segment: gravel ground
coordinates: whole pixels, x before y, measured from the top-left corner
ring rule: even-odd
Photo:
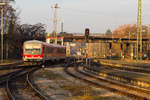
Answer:
[[[118,95],[100,88],[95,87],[78,80],[64,73],[63,68],[61,67],[57,67],[53,68],[46,68],[38,71],[34,73],[34,76],[35,84],[37,84],[37,86],[49,96],[55,100],[129,100],[128,98],[121,96]]]
[[[1,88],[0,86],[0,100],[9,100],[7,96],[7,94],[5,90],[5,88]]]

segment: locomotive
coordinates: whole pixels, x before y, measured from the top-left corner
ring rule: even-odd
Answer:
[[[52,44],[49,44],[45,42],[43,42],[36,40],[32,40],[24,42],[23,47],[23,61],[26,62],[40,62],[45,63],[45,62],[50,60],[53,61],[60,60],[64,60],[66,57],[66,47],[64,46]]]

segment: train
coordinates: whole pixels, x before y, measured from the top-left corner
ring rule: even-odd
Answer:
[[[44,42],[36,40],[28,40],[30,41],[25,41],[23,44],[23,61],[26,62],[40,62],[44,63],[48,61],[54,61],[61,60],[65,60],[66,56],[66,47],[64,46],[59,45],[51,44]]]

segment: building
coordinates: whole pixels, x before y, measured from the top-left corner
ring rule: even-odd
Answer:
[[[150,23],[147,28],[148,32],[147,30],[148,33],[146,34],[150,36]]]

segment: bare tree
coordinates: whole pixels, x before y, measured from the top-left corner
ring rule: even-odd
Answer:
[[[121,25],[113,31],[113,34],[118,35],[122,35],[120,36],[124,37],[127,36],[125,37],[129,36],[129,34],[132,36],[136,36],[137,30],[137,26],[135,23],[134,25],[128,24],[124,24],[126,25]],[[147,35],[147,26],[143,25],[142,28],[144,31],[143,32],[143,36]]]
[[[46,34],[46,30],[45,30],[44,24],[38,23],[34,25],[30,25],[30,24],[23,24],[22,26],[18,21],[19,18],[16,12],[16,10],[11,5],[9,5],[10,2],[14,2],[14,0],[0,0],[0,2],[6,2],[6,5],[2,7],[4,8],[4,45],[5,47],[4,48],[5,49],[4,52],[6,54],[7,51],[9,52],[9,58],[18,58],[18,57],[21,57],[21,54],[22,54],[22,46],[24,41],[36,39],[37,40],[45,41],[45,34]],[[6,50],[7,48],[8,50]]]
[[[9,49],[10,57],[21,57],[22,55],[22,46],[24,41],[31,40],[36,40],[45,41],[46,30],[45,29],[44,24],[39,23],[34,25],[26,24],[21,25],[16,23],[15,24],[13,23],[15,22],[11,21],[9,29],[9,33],[8,37],[9,43]],[[15,51],[15,56],[14,54]]]

